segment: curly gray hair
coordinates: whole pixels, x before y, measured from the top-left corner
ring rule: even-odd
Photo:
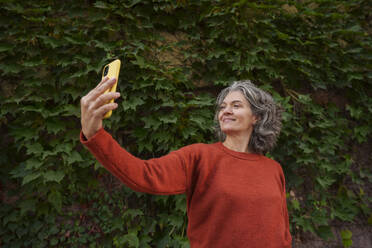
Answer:
[[[257,121],[253,128],[253,130],[248,144],[251,151],[257,154],[263,154],[271,150],[275,146],[278,135],[279,136],[282,125],[282,116],[283,108],[275,102],[271,95],[255,86],[249,79],[244,81],[235,81],[228,87],[222,90],[218,96],[216,102],[216,111],[215,115],[216,131],[219,138],[223,142],[226,138],[226,134],[223,133],[220,127],[218,119],[219,108],[227,95],[233,91],[240,91],[249,103],[253,114],[257,117]]]

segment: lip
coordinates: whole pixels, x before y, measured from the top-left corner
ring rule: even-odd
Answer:
[[[236,121],[235,120],[235,118],[224,117],[226,118],[222,118],[222,122]]]

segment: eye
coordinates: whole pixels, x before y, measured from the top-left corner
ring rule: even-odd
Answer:
[[[235,108],[239,108],[241,106],[238,104],[234,104],[233,107]]]
[[[225,108],[227,106],[221,105],[219,106],[219,110],[221,110]]]

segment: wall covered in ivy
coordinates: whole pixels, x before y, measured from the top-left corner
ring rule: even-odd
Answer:
[[[332,226],[338,223],[359,223],[366,226],[372,223],[372,168],[372,47],[372,7],[368,0],[235,1],[209,0],[164,0],[58,1],[46,0],[24,1],[2,0],[0,6],[0,181],[0,247],[188,247],[186,232],[187,221],[184,196],[153,196],[134,192],[121,184],[100,166],[79,142],[80,122],[80,98],[99,82],[103,65],[116,58],[123,60],[118,88],[122,96],[111,118],[104,121],[105,128],[131,153],[144,159],[160,156],[185,145],[198,142],[216,142],[213,130],[214,99],[220,90],[234,80],[249,79],[272,94],[285,110],[283,127],[277,148],[268,155],[282,164],[287,180],[287,197],[292,235],[299,245],[310,234],[328,241],[337,241],[338,246],[350,247],[353,241],[352,230],[345,229],[338,233],[333,232]]]

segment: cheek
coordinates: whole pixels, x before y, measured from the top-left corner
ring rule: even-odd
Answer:
[[[243,111],[245,112],[241,112],[238,116],[238,118],[242,123],[247,124],[252,122],[253,121],[253,117],[251,115],[248,111]]]

